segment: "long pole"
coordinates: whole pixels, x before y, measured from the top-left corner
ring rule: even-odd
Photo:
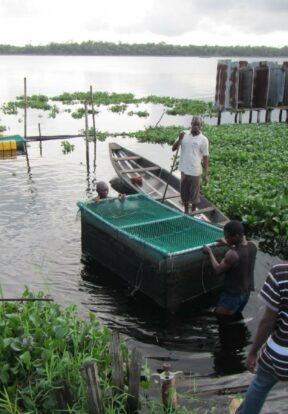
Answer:
[[[90,86],[91,101],[92,111],[93,130],[94,144],[94,169],[96,166],[96,145],[97,141],[96,134],[96,128],[95,115],[94,108],[93,91],[92,86]]]
[[[176,151],[176,152],[171,169],[169,175],[167,179],[167,181],[163,196],[161,202],[162,203],[164,202],[165,198],[169,183],[170,179],[175,167],[176,161],[178,156],[179,148],[180,150],[180,145],[179,145]]]
[[[41,127],[40,123],[38,123],[39,137],[39,141],[40,153],[41,158],[42,156],[42,138],[41,131]]]
[[[26,157],[28,174],[30,174],[31,168],[30,166],[28,153],[26,140],[27,138],[27,85],[26,76],[24,79],[24,141],[25,153]]]
[[[85,102],[85,127],[86,145],[86,155],[87,171],[88,176],[89,174],[90,169],[89,154],[89,139],[88,122],[88,115],[87,102]]]

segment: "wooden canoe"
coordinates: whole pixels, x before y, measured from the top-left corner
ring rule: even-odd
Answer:
[[[178,210],[183,211],[183,207],[180,195],[180,179],[165,169],[143,157],[115,143],[109,143],[109,149],[110,159],[117,174],[128,189],[134,192],[141,192]],[[213,224],[223,226],[229,219],[201,193],[200,199],[200,203],[197,210],[189,215],[191,215]],[[164,193],[166,198],[163,199]]]

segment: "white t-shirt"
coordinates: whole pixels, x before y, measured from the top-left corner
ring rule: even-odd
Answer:
[[[179,167],[180,171],[187,175],[196,176],[200,176],[202,173],[202,168],[201,161],[204,156],[209,156],[209,143],[207,137],[200,133],[199,135],[193,136],[190,131],[186,131],[181,142],[181,151]]]

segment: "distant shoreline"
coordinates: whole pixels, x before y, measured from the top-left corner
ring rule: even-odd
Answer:
[[[253,57],[274,58],[288,58],[288,45],[281,48],[262,46],[210,46],[206,45],[200,46],[192,45],[184,46],[161,43],[133,44],[121,43],[99,42],[88,41],[80,43],[51,43],[44,45],[32,46],[34,45],[17,46],[0,44],[0,55],[34,56],[96,56],[151,57],[216,57],[225,58],[238,57],[249,58]]]

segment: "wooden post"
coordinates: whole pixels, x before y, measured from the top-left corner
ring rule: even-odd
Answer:
[[[252,123],[253,114],[253,110],[250,110],[249,113],[249,123]]]
[[[235,112],[234,121],[234,123],[237,123],[238,114],[239,113]]]
[[[127,402],[127,406],[128,412],[132,413],[136,412],[139,408],[139,394],[140,380],[142,361],[142,354],[138,349],[134,348],[132,351],[131,360],[129,367],[129,379],[128,394],[129,394]]]
[[[94,169],[96,166],[96,148],[97,144],[96,131],[96,127],[95,116],[94,107],[93,90],[91,85],[90,87],[91,100],[92,112],[92,117],[93,127],[94,145]]]
[[[220,125],[221,123],[221,111],[219,110],[218,112],[217,125]]]
[[[40,153],[41,158],[42,156],[42,140],[41,131],[41,127],[40,123],[38,123],[39,137],[39,141]]]
[[[111,337],[111,344],[112,366],[112,378],[113,390],[113,394],[119,394],[123,393],[124,389],[124,384],[123,365],[123,361],[122,357],[120,353],[120,336],[118,332],[114,331],[113,330]]]
[[[67,384],[64,380],[57,380],[53,382],[53,384],[57,401],[59,410],[61,410],[61,412],[69,412],[69,407],[71,408],[73,404],[73,401],[72,396]]]
[[[27,135],[27,85],[26,76],[24,79],[24,138],[26,141]]]
[[[286,121],[284,122],[288,123],[288,109],[286,109]]]
[[[257,123],[260,123],[260,110],[257,110]]]
[[[28,153],[26,140],[27,136],[27,87],[26,76],[24,79],[24,145],[26,158],[27,164],[27,168],[28,174],[30,177],[31,168],[30,166]]]
[[[88,117],[87,102],[85,102],[85,127],[86,151],[86,160],[87,170],[87,174],[89,174],[90,169],[89,152],[89,138],[88,121]]]
[[[89,414],[104,414],[104,409],[102,400],[100,387],[98,374],[96,364],[93,362],[87,362],[82,365],[81,369],[81,373],[86,383],[88,390],[88,394]]]
[[[242,124],[242,112],[239,112],[239,124]]]

